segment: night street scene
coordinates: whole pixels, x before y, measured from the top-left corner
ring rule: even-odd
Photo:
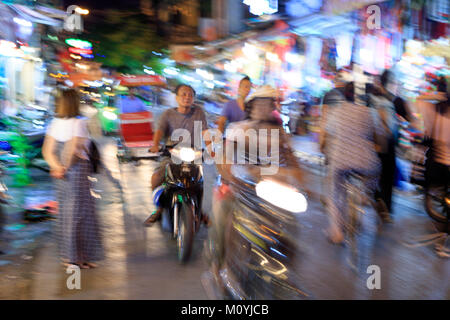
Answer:
[[[188,300],[176,314],[217,318],[222,313],[247,317],[267,314],[270,304],[258,304],[248,310],[229,308],[235,300],[450,300],[450,172],[450,36],[448,0],[129,0],[0,0],[0,300]],[[205,308],[209,302],[231,301],[223,310]]]

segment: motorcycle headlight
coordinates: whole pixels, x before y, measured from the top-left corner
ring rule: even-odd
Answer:
[[[181,148],[180,151],[179,156],[180,154],[180,159],[185,162],[191,162],[195,160],[195,152],[193,149],[189,148]]]
[[[299,213],[307,211],[307,200],[305,196],[297,190],[293,188],[288,187],[272,181],[260,181],[256,186],[256,192],[259,197],[276,206],[280,208],[295,213]]]

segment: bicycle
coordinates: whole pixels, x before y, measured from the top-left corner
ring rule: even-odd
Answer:
[[[363,182],[364,178],[362,175],[354,171],[352,171],[347,174],[344,185],[347,196],[347,218],[344,224],[347,241],[349,245],[351,254],[349,262],[351,268],[356,269],[356,263],[359,257],[359,254],[357,242],[357,236],[362,225],[361,220],[361,215],[366,213],[363,207],[363,203],[365,203],[367,198],[365,191],[365,187]]]
[[[344,228],[346,235],[346,241],[349,246],[351,254],[350,259],[347,261],[352,269],[357,270],[356,266],[360,256],[358,248],[358,243],[357,238],[360,233],[360,230],[362,226],[362,216],[366,214],[365,207],[369,205],[377,211],[375,201],[373,200],[372,193],[367,187],[367,177],[361,173],[353,170],[347,173],[346,176],[344,186],[347,196],[347,216],[345,221],[344,219]],[[379,218],[381,221],[378,225],[379,228],[382,223],[387,221],[378,212]],[[376,201],[382,201],[380,198]]]

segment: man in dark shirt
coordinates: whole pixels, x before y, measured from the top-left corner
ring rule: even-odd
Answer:
[[[205,113],[201,108],[193,106],[195,94],[194,90],[191,86],[182,84],[175,89],[176,99],[179,107],[166,110],[161,116],[158,127],[154,136],[154,144],[151,148],[150,151],[155,153],[159,151],[160,143],[163,138],[167,139],[168,144],[173,144],[180,141],[171,141],[172,133],[178,129],[186,129],[190,134],[191,144],[195,141],[202,141],[203,132],[208,129]],[[154,190],[164,182],[164,176],[166,161],[163,161],[154,172],[151,179],[152,189]],[[157,206],[157,210],[143,223],[148,226],[160,218],[162,211],[162,207]],[[196,121],[200,124],[202,130],[197,132],[195,128]],[[206,147],[210,146],[210,141],[205,141]],[[207,218],[205,215],[204,222],[207,223]]]

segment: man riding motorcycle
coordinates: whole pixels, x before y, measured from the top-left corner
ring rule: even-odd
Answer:
[[[231,272],[233,261],[241,261],[240,257],[228,258],[232,255],[238,255],[239,248],[250,247],[242,242],[236,250],[236,241],[240,242],[235,230],[242,230],[251,225],[261,229],[257,234],[261,236],[260,240],[264,241],[264,230],[273,230],[278,243],[284,243],[287,237],[285,231],[296,222],[293,216],[288,217],[280,212],[287,213],[282,209],[276,209],[267,215],[269,206],[262,205],[265,202],[256,189],[257,196],[254,192],[255,182],[269,182],[283,190],[304,190],[304,175],[299,163],[290,146],[289,136],[285,132],[272,112],[276,106],[277,91],[269,86],[264,86],[255,90],[253,94],[246,100],[250,111],[250,119],[231,124],[226,131],[226,140],[223,152],[223,164],[218,163],[217,168],[222,180],[213,195],[213,228],[210,233],[209,249],[214,257],[211,261],[211,271],[216,283],[224,289],[226,280],[222,279],[221,272],[227,269]],[[262,207],[251,206],[260,217],[240,219],[238,211],[244,210],[240,201],[248,196],[251,203],[260,203]],[[257,287],[262,283],[250,284],[251,280],[243,280],[252,287],[252,292],[258,291]],[[252,141],[250,131],[256,131],[258,142]],[[288,256],[292,256],[284,250],[290,246],[285,246],[281,250]],[[247,297],[254,298],[248,291],[244,290]],[[238,142],[245,135],[245,144]],[[267,170],[275,165],[276,171]],[[260,218],[266,223],[260,223],[256,221]],[[296,246],[294,239],[291,249]],[[233,148],[237,152],[227,152]],[[258,146],[255,151],[252,145]],[[278,260],[267,257],[272,261]]]
[[[161,116],[158,127],[154,136],[154,145],[151,147],[150,152],[157,153],[160,147],[160,143],[163,138],[169,139],[168,143],[175,144],[180,141],[171,141],[172,134],[178,129],[184,129],[189,132],[191,141],[202,141],[203,131],[195,132],[195,122],[200,122],[202,130],[207,130],[207,123],[204,111],[199,107],[193,107],[195,91],[190,85],[180,84],[175,89],[176,100],[178,104],[178,108],[172,108],[165,111]],[[151,179],[152,190],[156,189],[162,185],[164,181],[164,174],[166,165],[170,159],[166,159],[160,163],[158,167],[154,172]],[[156,209],[152,214],[144,223],[147,227],[155,222],[160,219],[163,208],[155,203]],[[203,223],[208,224],[208,217],[203,214]],[[204,141],[207,147],[210,145],[210,141]],[[181,142],[187,143],[185,140]]]

